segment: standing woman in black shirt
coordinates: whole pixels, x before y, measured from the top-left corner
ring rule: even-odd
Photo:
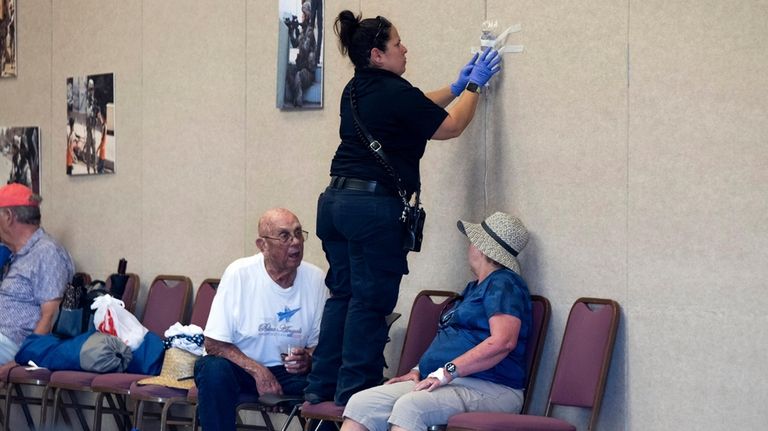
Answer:
[[[399,177],[406,196],[410,196],[420,188],[419,163],[429,139],[444,140],[459,136],[473,118],[482,87],[499,71],[500,57],[496,51],[486,50],[463,67],[456,82],[426,94],[401,77],[405,70],[407,49],[402,43],[396,27],[384,17],[364,19],[345,9],[335,20],[334,30],[339,38],[341,52],[349,57],[355,67],[355,74],[343,91],[340,106],[340,144],[331,163],[331,183],[318,200],[317,231],[330,266],[325,280],[331,294],[325,306],[319,342],[313,356],[313,364],[304,398],[313,403],[330,400],[344,406],[352,394],[381,383],[384,363],[383,350],[388,336],[385,317],[393,311],[397,301],[400,281],[408,271],[404,242],[404,223],[400,220],[404,205],[392,174],[378,161],[355,125],[350,97],[352,93],[360,121],[372,136],[379,141],[394,174]],[[455,99],[455,103],[446,111],[445,107]]]

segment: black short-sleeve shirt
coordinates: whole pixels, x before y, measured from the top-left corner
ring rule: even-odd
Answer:
[[[350,86],[355,81],[356,102],[361,121],[373,137],[379,141],[395,171],[401,178],[409,194],[420,187],[419,162],[424,153],[427,142],[439,127],[448,114],[445,110],[426,97],[423,92],[392,72],[375,68],[364,68],[355,70],[355,76],[345,88],[341,97],[340,112],[340,135],[341,141],[331,164],[331,175],[348,177],[382,182],[397,191],[394,180],[374,157],[373,153],[360,141],[360,137],[356,131],[350,103]]]

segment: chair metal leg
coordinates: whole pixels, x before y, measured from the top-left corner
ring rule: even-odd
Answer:
[[[76,415],[81,426],[84,431],[90,431],[90,428],[86,420],[76,395],[76,391],[67,391],[71,401],[72,407],[75,411]]]
[[[141,430],[143,423],[142,419],[144,411],[144,404],[142,400],[137,400],[136,402],[134,418],[134,429]]]
[[[43,392],[41,397],[40,416],[40,428],[45,429],[46,420],[47,416],[48,400],[48,396],[49,392],[48,391],[49,388],[47,384],[43,389]]]
[[[103,392],[97,392],[96,394],[94,410],[93,430],[96,431],[101,430],[101,424],[102,406],[103,402],[104,394]],[[123,429],[120,426],[119,429]]]
[[[96,392],[96,396],[94,408],[94,417],[92,430],[97,431],[101,430],[102,425],[103,405],[105,397],[109,407],[113,414],[118,431],[119,430],[124,430],[128,429],[130,422],[119,411],[124,410],[116,405],[114,400],[110,394],[102,392]]]
[[[122,414],[121,414],[123,426],[126,431],[131,431],[132,423],[130,415],[130,411],[128,407],[128,396],[126,395],[115,394],[117,402],[118,408]],[[98,429],[94,431],[99,431]]]
[[[20,405],[28,425],[31,430],[35,431],[35,426],[28,406],[25,401],[25,397],[22,389],[20,385],[15,385],[14,388],[19,400],[20,400]]]
[[[281,431],[287,431],[288,428],[293,419],[299,414],[300,404],[296,404],[292,409],[289,415],[281,429]]]
[[[268,431],[276,431],[270,418],[268,413],[261,411],[262,416],[265,423],[265,425]]]
[[[161,419],[160,430],[161,431],[166,431],[167,427],[167,423],[170,412],[170,409],[173,403],[167,402],[163,404],[160,421]]]
[[[60,406],[61,394],[61,388],[55,388],[53,395],[53,410],[51,416],[50,422],[52,426],[56,424],[57,415],[59,411]],[[45,422],[41,422],[41,428],[45,428],[46,424]]]
[[[106,398],[110,408],[114,412],[113,415],[114,419],[119,430],[129,430],[131,422],[129,416],[124,413],[128,410],[127,409],[123,401],[123,396],[118,394],[113,395],[117,398],[117,405],[116,403],[112,395],[113,394],[106,394]],[[100,430],[94,427],[94,431],[98,431]]]
[[[4,420],[2,431],[9,431],[9,424],[11,416],[10,409],[11,404],[11,400],[13,396],[13,383],[8,382],[6,386],[6,396],[4,402],[4,407],[3,411],[4,411],[7,418],[5,422]]]

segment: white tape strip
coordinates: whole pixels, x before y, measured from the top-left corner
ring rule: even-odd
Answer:
[[[514,24],[509,27],[496,38],[497,42],[505,40],[507,36],[511,33],[521,32],[521,25],[519,24]]]
[[[512,53],[520,53],[524,52],[524,45],[509,45],[501,48],[497,51],[501,54]],[[470,54],[474,55],[475,53],[482,52],[483,49],[480,49],[476,47],[472,47],[470,50]]]
[[[521,53],[525,50],[523,45],[507,45],[498,50],[500,54],[509,53]]]
[[[504,46],[504,42],[509,34],[519,32],[521,31],[521,24],[514,24],[509,27],[495,39],[491,40],[481,40],[480,43],[481,48],[471,47],[471,53],[474,54],[480,52],[486,47],[491,47],[497,50],[500,54],[509,53],[520,53],[524,51],[524,45],[514,45]]]

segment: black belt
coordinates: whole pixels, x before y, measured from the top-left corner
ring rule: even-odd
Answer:
[[[376,181],[369,181],[346,177],[332,176],[329,186],[330,188],[339,189],[344,189],[369,192],[375,194],[395,196],[397,195],[389,188]]]

